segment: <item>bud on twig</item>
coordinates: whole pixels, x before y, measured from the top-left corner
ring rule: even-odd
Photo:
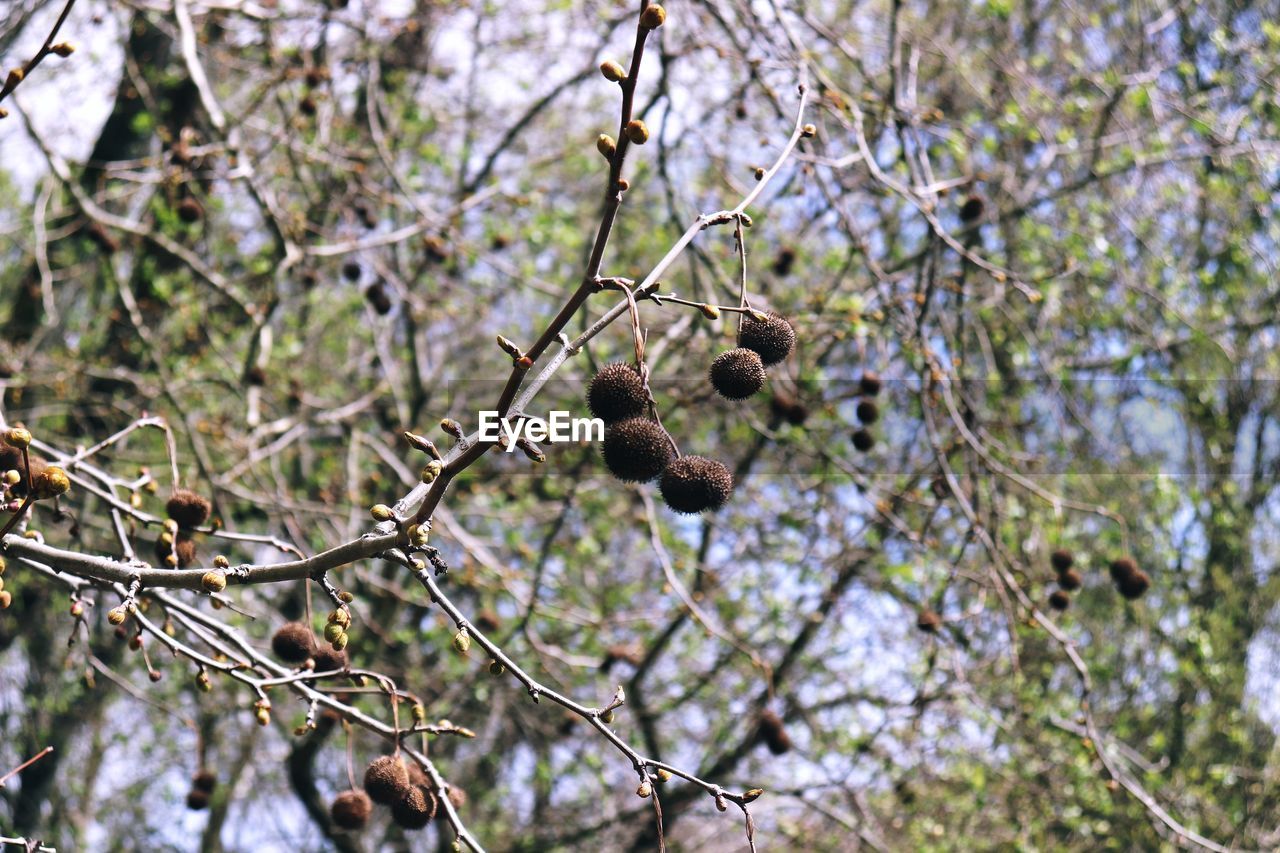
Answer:
[[[406,430],[404,434],[407,441],[416,449],[427,453],[437,460],[443,459],[433,442],[426,438],[415,434]]]
[[[608,160],[611,160],[616,150],[616,142],[612,137],[606,134],[600,134],[597,139],[596,146],[600,154]]]
[[[440,425],[441,429],[459,441],[465,440],[465,434],[460,424],[452,419],[446,418],[440,421]]]
[[[647,127],[643,121],[637,119],[629,122],[625,127],[625,132],[629,140],[636,145],[643,145],[648,141],[649,135]]]
[[[656,4],[652,4],[645,8],[641,15],[640,24],[644,29],[652,30],[660,27],[665,23],[666,15],[665,9],[660,5]]]
[[[50,51],[62,58],[65,58],[71,55],[75,50],[74,46],[66,42],[62,42],[51,46]]]
[[[622,66],[616,62],[611,60],[606,60],[600,66],[600,70],[603,76],[608,80],[612,82],[620,82],[626,78],[626,73]]]

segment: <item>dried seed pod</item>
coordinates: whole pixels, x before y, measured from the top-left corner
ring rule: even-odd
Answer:
[[[409,787],[403,796],[391,804],[392,819],[401,827],[410,830],[416,830],[425,827],[435,815],[438,804],[436,796],[432,790],[425,785],[417,784]]]
[[[1053,609],[1059,611],[1065,611],[1070,605],[1071,601],[1071,597],[1068,592],[1060,589],[1052,592],[1049,597],[1049,606]]]
[[[984,199],[980,195],[972,194],[965,199],[960,208],[959,213],[961,220],[966,223],[970,223],[980,218],[983,214],[985,207]]]
[[[853,445],[859,452],[867,452],[871,450],[874,445],[874,439],[871,433],[863,427],[853,432],[851,439]]]
[[[216,786],[217,778],[215,773],[207,768],[203,768],[193,775],[192,782],[193,789],[200,790],[208,793],[212,793]]]
[[[723,352],[712,363],[709,370],[710,381],[717,392],[726,399],[737,400],[748,398],[758,392],[763,386],[767,377],[762,360],[758,353],[749,348],[741,347]]]
[[[934,634],[938,633],[942,624],[942,620],[939,614],[929,608],[924,608],[917,615],[916,625],[918,629],[927,633]]]
[[[861,423],[869,425],[876,423],[879,420],[880,414],[878,406],[872,399],[865,399],[858,402],[856,409],[856,417]]]
[[[792,741],[779,715],[772,710],[765,709],[760,714],[758,722],[757,735],[758,740],[764,742],[772,754],[777,755],[786,754],[792,747]]]
[[[1074,559],[1072,554],[1069,550],[1063,549],[1057,549],[1052,552],[1050,558],[1051,565],[1055,572],[1061,573],[1071,569],[1074,563]]]
[[[308,626],[300,622],[287,622],[279,628],[273,636],[271,642],[273,653],[280,659],[291,664],[301,664],[313,655],[315,648],[314,638]]]
[[[863,374],[859,381],[860,393],[866,396],[873,397],[878,396],[881,390],[882,382],[880,378],[877,374],[868,371]]]
[[[198,527],[207,521],[211,512],[211,504],[206,498],[189,490],[180,489],[174,492],[167,502],[166,507],[169,517],[176,521],[181,528],[191,529]]]
[[[330,806],[330,816],[334,823],[341,828],[349,830],[360,830],[367,824],[372,812],[372,802],[369,796],[363,791],[356,789],[350,789],[339,793]]]
[[[1062,590],[1072,591],[1079,589],[1082,585],[1082,577],[1079,571],[1072,568],[1070,568],[1058,574],[1058,584]]]
[[[720,508],[730,498],[734,485],[733,476],[723,464],[717,461],[698,456],[685,456],[671,462],[663,472],[660,482],[660,489],[663,499],[671,509],[681,513],[692,514]]]
[[[659,425],[645,418],[637,417],[621,421],[607,428],[602,447],[604,461],[611,473],[620,480],[628,482],[646,482],[658,476],[671,460],[673,453],[668,435]]]
[[[587,394],[587,404],[591,414],[608,424],[643,415],[648,403],[648,397],[639,373],[633,366],[618,362],[604,366],[589,383]]]
[[[405,797],[409,792],[410,781],[408,770],[403,760],[395,756],[380,756],[372,761],[366,768],[363,781],[365,790],[374,802],[385,805],[390,805]]]
[[[781,362],[789,356],[794,347],[796,339],[795,330],[786,318],[776,313],[769,313],[759,320],[749,313],[744,316],[738,339],[738,345],[757,352],[766,367]]]

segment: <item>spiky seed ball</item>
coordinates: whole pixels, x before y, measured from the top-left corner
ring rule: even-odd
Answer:
[[[872,397],[878,396],[882,386],[882,382],[878,375],[872,372],[865,372],[860,379],[859,384],[859,389],[861,394]]]
[[[723,353],[711,363],[709,374],[712,385],[721,396],[731,400],[745,399],[757,393],[764,385],[766,378],[763,362],[759,354],[751,349],[740,347]]]
[[[1070,606],[1071,600],[1069,593],[1063,590],[1054,590],[1049,597],[1049,604],[1052,609],[1060,611],[1064,611]]]
[[[366,299],[378,314],[384,316],[392,310],[393,304],[391,299],[387,294],[385,285],[380,280],[369,287],[365,292]]]
[[[450,785],[447,792],[447,797],[455,809],[459,809],[466,805],[468,798],[467,792],[456,785]]]
[[[920,611],[917,617],[916,624],[918,629],[927,633],[936,634],[940,629],[942,622],[941,618],[938,613],[929,608],[925,608]]]
[[[733,476],[723,464],[717,461],[698,456],[685,456],[671,462],[663,472],[660,482],[660,489],[663,499],[671,509],[681,513],[692,514],[720,508],[730,498],[734,485]]]
[[[312,654],[315,672],[331,672],[337,670],[345,670],[349,664],[345,651],[334,651],[331,646],[319,646]]]
[[[366,769],[364,776],[364,788],[373,801],[385,805],[392,805],[406,796],[409,792],[409,774],[406,766],[400,758],[393,756],[381,756],[372,761]]]
[[[671,460],[673,453],[667,433],[654,422],[644,418],[637,417],[621,421],[607,428],[602,448],[605,464],[614,476],[625,482],[646,482],[658,476]]]
[[[772,269],[775,274],[781,277],[788,276],[792,271],[796,258],[796,254],[795,250],[789,247],[783,247],[778,252],[773,261]]]
[[[354,830],[361,829],[367,824],[372,811],[372,802],[366,792],[356,789],[351,789],[342,792],[335,798],[330,807],[330,815],[334,823],[343,829]]]
[[[207,521],[211,512],[211,505],[208,499],[190,490],[181,489],[174,492],[167,502],[166,507],[169,517],[174,519],[181,528],[196,528]]]
[[[438,805],[436,795],[428,787],[421,785],[413,785],[407,789],[405,795],[391,804],[392,819],[403,829],[416,830],[425,827],[434,816]]]
[[[778,756],[787,752],[792,748],[792,741],[784,726],[782,719],[772,710],[766,709],[761,712],[758,723],[758,739],[764,742],[772,753]]]
[[[961,206],[959,213],[962,220],[967,223],[975,220],[981,217],[985,208],[985,202],[981,196],[975,194],[967,197]]]
[[[863,399],[857,404],[856,411],[856,416],[861,423],[869,425],[876,423],[880,415],[878,406],[873,400],[867,399]]]
[[[771,398],[771,409],[776,416],[794,425],[802,425],[808,417],[808,409],[803,403],[783,392],[778,392]]]
[[[428,778],[425,772],[419,764],[415,761],[406,762],[408,769],[409,782],[411,786],[421,786],[430,787]]]
[[[209,806],[210,800],[210,793],[199,789],[194,788],[188,792],[186,799],[186,805],[188,809],[197,811],[205,809]]]
[[[185,568],[196,563],[197,559],[197,546],[195,541],[190,537],[179,535],[173,550],[177,558],[179,568]]]
[[[206,769],[202,769],[193,775],[192,780],[192,785],[193,789],[211,793],[215,789],[217,778],[213,771]]]
[[[1053,551],[1050,558],[1051,564],[1055,572],[1061,573],[1071,569],[1074,563],[1074,559],[1072,554],[1069,550],[1063,549],[1058,549]]]
[[[199,202],[192,198],[186,197],[177,205],[177,214],[182,221],[189,224],[195,223],[201,219],[203,215],[203,210]]]
[[[357,282],[361,276],[361,268],[359,263],[355,261],[348,261],[342,265],[342,275],[348,282]]]
[[[1111,562],[1109,566],[1109,571],[1110,575],[1114,581],[1118,582],[1127,577],[1131,576],[1139,571],[1137,564],[1132,558],[1126,557],[1122,557]]]
[[[745,315],[738,337],[738,345],[757,352],[766,367],[783,361],[789,355],[794,347],[796,338],[794,329],[786,318],[776,313],[770,313],[762,320],[757,320],[750,314]]]
[[[865,429],[861,428],[853,432],[851,438],[853,446],[860,452],[868,452],[874,445],[874,439],[871,433]]]
[[[1070,567],[1068,569],[1058,574],[1058,585],[1064,590],[1071,591],[1079,589],[1082,585],[1082,577],[1079,571]]]
[[[277,657],[286,662],[296,664],[301,664],[313,655],[315,648],[314,639],[308,626],[300,622],[287,622],[279,628],[272,638],[272,650]]]
[[[607,365],[600,370],[589,384],[587,395],[587,405],[593,416],[599,418],[607,424],[642,415],[647,405],[648,399],[639,372],[630,365],[619,362]]]
[[[1118,588],[1122,596],[1132,601],[1142,596],[1150,588],[1150,578],[1143,570],[1136,570],[1133,574],[1123,577],[1118,583]]]

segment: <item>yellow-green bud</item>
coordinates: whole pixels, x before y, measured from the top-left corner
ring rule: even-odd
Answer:
[[[642,145],[648,141],[649,135],[647,127],[643,121],[637,119],[629,122],[625,127],[625,131],[628,138],[633,143],[637,145]]]
[[[162,526],[165,533],[170,535],[170,538],[178,532],[179,526],[175,520],[171,518],[166,518]],[[170,539],[166,541],[172,541],[172,537]]]
[[[421,475],[421,481],[425,484],[430,484],[439,476],[444,466],[440,460],[430,460],[422,470]]]
[[[701,304],[700,309],[704,316],[713,320],[717,319],[721,316],[719,308],[716,306],[708,304]]]
[[[468,653],[471,645],[471,638],[468,632],[464,629],[457,631],[453,638],[453,646],[458,652],[464,655]]]
[[[600,134],[597,139],[596,146],[599,153],[607,159],[612,159],[616,149],[616,143],[614,139],[607,134]]]
[[[118,606],[108,611],[107,617],[110,624],[118,626],[125,622],[128,614],[124,607]]]
[[[220,554],[213,557],[213,562],[214,566],[220,569],[224,569],[229,568],[230,564],[228,559]]]
[[[71,483],[65,471],[61,468],[51,465],[32,478],[32,495],[37,500],[46,500],[65,494],[70,488]]]
[[[639,786],[636,791],[636,796],[647,799],[652,795],[652,785],[646,778]]]
[[[652,30],[660,27],[664,24],[666,17],[665,9],[660,5],[656,4],[652,4],[645,8],[641,15],[640,24],[645,29]]]
[[[620,82],[626,78],[626,73],[622,66],[616,62],[611,60],[606,60],[600,66],[600,70],[603,76],[608,80],[612,82]]]
[[[66,42],[61,42],[50,47],[50,51],[62,58],[65,58],[71,55],[75,50],[74,46]]]
[[[331,646],[334,651],[343,651],[347,647],[349,640],[348,634],[344,632],[334,640],[331,642]]]
[[[16,427],[6,431],[3,435],[4,441],[11,446],[20,449],[24,449],[30,446],[32,439],[32,435],[26,428]]]
[[[324,630],[324,637],[327,642],[334,643],[345,634],[344,626],[336,623],[329,623]]]
[[[204,574],[202,578],[202,586],[207,592],[214,593],[219,593],[225,590],[227,584],[225,576],[221,571],[209,571]]]
[[[505,667],[499,660],[491,660],[488,667],[489,673],[494,676],[502,676],[505,672]]]
[[[370,510],[372,518],[377,521],[381,522],[391,520],[394,516],[392,509],[388,506],[384,504],[375,504]]]
[[[11,469],[4,472],[4,480],[5,484],[11,486],[16,485],[21,482],[22,476],[18,470],[14,469]]]
[[[657,772],[657,778],[660,783],[665,783],[672,778],[672,774],[667,770],[663,768],[659,768]]]

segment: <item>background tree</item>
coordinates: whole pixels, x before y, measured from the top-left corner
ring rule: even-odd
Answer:
[[[0,618],[0,774],[0,833],[73,849],[369,849],[463,845],[496,849],[764,849],[1271,848],[1280,843],[1275,485],[1280,461],[1275,365],[1280,162],[1276,8],[1264,3],[683,3],[613,4],[23,0],[0,11],[0,52],[8,77],[0,103],[0,350],[5,424],[31,430],[30,454],[68,471],[71,492],[24,507],[29,466],[10,437]],[[689,517],[665,508],[660,488],[612,479],[594,443],[551,444],[507,455],[469,436],[480,409],[587,414],[583,393],[600,366],[641,354],[660,420],[683,452],[723,461],[737,485],[722,510]],[[379,805],[361,832],[333,801],[398,740],[440,805],[424,831]],[[798,340],[759,393],[734,403],[716,394],[706,372],[756,310],[788,315]],[[168,500],[181,487],[212,502],[186,524]],[[277,632],[297,619],[320,641],[299,651]]]

